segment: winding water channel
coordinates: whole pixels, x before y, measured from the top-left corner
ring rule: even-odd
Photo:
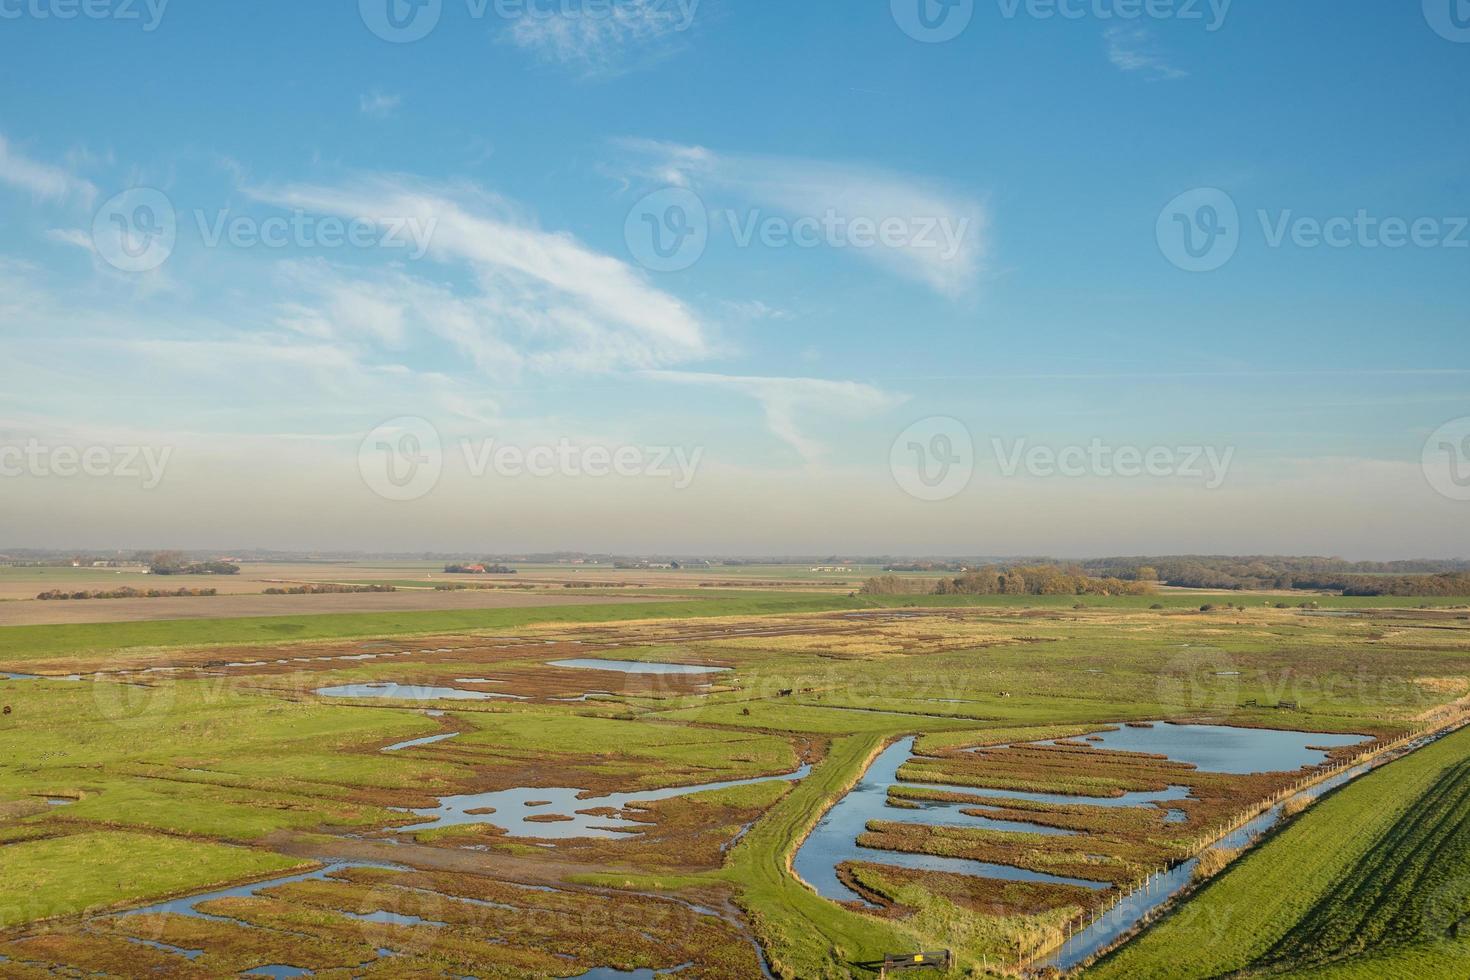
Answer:
[[[872,820],[945,826],[974,827],[1047,836],[1075,836],[1075,832],[967,815],[959,811],[974,805],[934,803],[912,810],[889,805],[889,787],[899,786],[970,792],[982,796],[1059,805],[1076,804],[1111,807],[1157,806],[1188,797],[1188,787],[1171,786],[1160,792],[1131,792],[1113,798],[901,782],[897,772],[913,754],[915,738],[906,738],[887,748],[871,763],[856,786],[829,811],[798,850],[792,864],[797,874],[825,897],[836,901],[868,903],[839,879],[835,867],[848,860],[922,870],[946,871],[1005,880],[1067,884],[1098,890],[1108,887],[1107,883],[1070,878],[972,860],[869,849],[856,842]],[[1089,744],[1098,749],[1156,754],[1209,771],[1236,774],[1293,771],[1327,761],[1329,749],[1361,743],[1365,737],[1218,726],[1158,724],[1122,728],[1089,737]],[[1197,862],[1192,860],[1155,879],[1148,892],[1129,897],[1057,951],[1044,965],[1066,970],[1085,961],[1129,931],[1149,912],[1168,901],[1190,882]],[[1242,847],[1282,818],[1279,805],[1227,836],[1219,846]],[[1367,770],[1348,770],[1304,792],[1313,798]],[[1178,811],[1166,808],[1166,820],[1177,820]]]
[[[510,837],[545,839],[591,838],[614,839],[627,837],[623,830],[646,828],[646,824],[626,819],[613,813],[640,803],[652,802],[706,792],[781,780],[796,781],[805,778],[811,767],[804,767],[786,776],[767,776],[697,785],[588,797],[579,788],[521,788],[440,798],[438,806],[410,811],[428,820],[398,830],[407,833],[460,825],[489,822],[505,830]],[[548,822],[545,817],[559,818]]]

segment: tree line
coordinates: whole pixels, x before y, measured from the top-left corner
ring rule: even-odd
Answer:
[[[1053,565],[1004,566],[996,565],[966,571],[959,575],[935,581],[887,575],[867,579],[861,590],[864,594],[877,595],[925,594],[940,595],[1042,595],[1099,596],[1142,595],[1155,591],[1152,581],[1128,581],[1114,577],[1099,578],[1086,574],[1081,567]]]
[[[1081,563],[1089,575],[1117,577],[1126,580],[1146,580],[1153,577],[1175,587],[1241,590],[1295,589],[1341,591],[1357,595],[1426,595],[1467,594],[1438,591],[1446,586],[1464,589],[1466,585],[1447,582],[1436,584],[1426,579],[1470,572],[1470,562],[1457,560],[1421,560],[1378,562],[1352,562],[1336,558],[1267,556],[1169,556],[1095,559]]]

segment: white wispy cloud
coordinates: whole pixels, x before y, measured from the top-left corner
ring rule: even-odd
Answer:
[[[516,18],[506,34],[510,42],[551,62],[559,63],[589,76],[617,74],[635,57],[649,58],[667,54],[671,42],[690,28],[701,0],[613,0],[606,4],[586,4],[575,8],[540,9],[534,0],[525,12]]]
[[[74,228],[57,228],[46,231],[46,237],[55,242],[72,246],[92,254],[96,254],[96,246],[92,236],[83,230]]]
[[[338,187],[294,185],[246,190],[255,199],[283,206],[371,222],[385,229],[408,229],[431,262],[468,272],[473,288],[456,290],[426,280],[403,263],[368,277],[338,271],[318,292],[339,314],[354,291],[359,314],[370,303],[377,312],[374,331],[390,340],[395,327],[382,311],[395,308],[471,356],[482,370],[506,376],[522,369],[599,372],[666,367],[707,356],[712,349],[704,322],[682,301],[652,285],[644,274],[626,263],[593,250],[567,234],[547,232],[513,216],[507,204],[471,188],[431,186],[400,177],[375,177]],[[333,316],[315,322],[299,307],[290,314],[299,330],[320,332]]]
[[[645,372],[648,378],[672,383],[722,389],[750,397],[760,403],[769,430],[810,463],[819,460],[825,451],[821,444],[806,433],[807,424],[814,416],[849,420],[865,418],[898,406],[906,400],[906,396],[893,394],[863,383],[796,377],[735,376],[712,373],[664,370]]]
[[[360,110],[363,115],[380,118],[385,118],[395,113],[400,107],[403,99],[400,95],[384,93],[376,90],[360,96]]]
[[[1144,28],[1130,27],[1111,27],[1104,33],[1109,61],[1116,67],[1125,72],[1141,72],[1156,80],[1172,80],[1187,77],[1189,73],[1170,64],[1156,49],[1151,32]]]
[[[44,199],[62,201],[74,199],[90,207],[99,193],[95,185],[63,168],[32,159],[11,146],[4,136],[0,134],[0,184],[4,184]]]
[[[636,139],[617,141],[632,157],[631,172],[647,180],[687,188],[700,195],[717,219],[721,204],[737,202],[755,206],[741,211],[730,209],[747,230],[754,219],[777,216],[821,224],[820,238],[830,246],[847,250],[948,297],[956,297],[972,289],[984,268],[989,249],[989,217],[983,203],[931,180],[853,164],[785,157],[721,154],[702,147]],[[882,232],[861,240],[859,227]]]

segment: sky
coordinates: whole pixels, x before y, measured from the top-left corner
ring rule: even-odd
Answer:
[[[1470,14],[1461,0],[1272,4],[1201,0],[847,0],[784,5],[711,0],[252,0],[0,0],[0,547],[936,555],[1218,553],[1327,554],[1355,558],[1470,557]]]

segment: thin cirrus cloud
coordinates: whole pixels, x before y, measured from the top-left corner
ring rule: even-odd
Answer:
[[[663,57],[677,47],[675,41],[691,28],[700,0],[614,0],[606,4],[588,4],[558,11],[536,10],[533,5],[514,19],[505,36],[509,43],[532,52],[546,62],[558,64],[589,77],[621,74],[633,63]]]
[[[543,230],[500,199],[473,186],[437,184],[398,175],[375,175],[329,184],[299,183],[241,188],[256,203],[355,220],[396,232],[404,251],[378,247],[334,259],[285,257],[260,267],[266,288],[237,294],[226,306],[169,313],[166,306],[137,318],[102,315],[62,292],[32,291],[14,313],[24,336],[37,338],[13,361],[12,392],[64,419],[80,406],[47,397],[67,386],[39,384],[86,368],[62,356],[75,349],[58,338],[88,336],[98,360],[97,393],[107,392],[109,372],[145,370],[153,376],[160,403],[193,398],[223,383],[267,417],[247,419],[216,411],[223,432],[244,432],[258,423],[269,431],[309,431],[315,420],[342,432],[383,407],[375,391],[392,390],[397,400],[471,421],[503,420],[498,397],[485,381],[598,373],[631,376],[741,395],[755,403],[772,435],[812,463],[826,452],[809,431],[827,418],[868,418],[902,400],[865,384],[806,378],[732,376],[686,368],[722,354],[703,316],[629,263],[595,251],[568,234]],[[45,181],[28,178],[32,193],[76,194],[76,187],[43,170]],[[82,233],[54,229],[49,238],[85,248]],[[145,427],[154,414],[145,398],[136,406]],[[759,315],[778,315],[774,308],[756,304]]]
[[[74,199],[87,206],[93,205],[98,193],[95,185],[63,168],[35,160],[12,147],[4,136],[0,134],[0,183],[44,199],[61,201]]]
[[[360,96],[359,103],[360,112],[366,116],[378,118],[385,118],[394,114],[400,107],[402,103],[402,97],[395,94],[390,94],[375,90]]]
[[[775,216],[822,224],[819,240],[832,247],[852,252],[896,275],[917,282],[950,299],[971,291],[984,271],[989,250],[990,220],[983,203],[935,181],[861,165],[798,158],[718,153],[703,147],[629,138],[616,143],[631,156],[630,172],[643,179],[695,191],[711,211],[712,228],[721,217],[749,229],[753,219]],[[896,230],[863,243],[859,227]],[[721,210],[721,206],[733,203],[748,205],[746,210]],[[721,230],[741,235],[738,227]]]
[[[399,177],[377,177],[338,187],[303,185],[247,189],[249,196],[266,203],[368,222],[386,230],[399,229],[399,240],[414,239],[429,260],[467,272],[468,285],[457,291],[408,272],[401,262],[386,275],[356,276],[343,270],[327,277],[318,297],[340,313],[347,294],[358,290],[372,301],[359,309],[370,321],[367,328],[390,340],[394,330],[384,311],[395,308],[471,356],[481,370],[508,376],[522,369],[600,371],[665,367],[708,356],[712,347],[705,323],[686,303],[651,285],[643,274],[623,262],[592,250],[567,234],[548,232],[511,217],[506,204],[473,189],[438,187]],[[299,306],[290,313],[296,327],[319,333],[334,316],[313,319],[309,310]]]
[[[1141,73],[1151,80],[1174,80],[1188,77],[1189,73],[1172,65],[1158,52],[1151,33],[1147,29],[1132,27],[1112,27],[1104,33],[1110,63],[1122,71],[1130,73]]]
[[[737,376],[685,371],[649,371],[644,374],[651,380],[730,391],[753,399],[761,406],[769,430],[793,449],[808,463],[816,463],[825,453],[824,447],[806,433],[807,421],[816,415],[850,420],[870,417],[896,407],[908,399],[863,383],[798,377]]]
[[[646,379],[738,393],[759,404],[769,430],[808,462],[817,462],[826,450],[807,431],[810,421],[822,417],[865,418],[894,407],[905,399],[865,384],[821,379],[727,375],[678,369],[681,364],[712,359],[716,352],[702,318],[679,300],[655,288],[628,264],[593,251],[566,234],[549,233],[509,218],[505,206],[484,195],[379,176],[345,188],[298,186],[248,191],[257,200],[368,221],[385,227],[406,222],[426,232],[426,256],[437,263],[468,266],[472,288],[457,290],[409,272],[402,263],[374,270],[370,277],[317,260],[285,264],[281,271],[298,301],[283,305],[278,325],[299,336],[392,349],[431,336],[469,359],[484,375],[499,378],[533,374],[635,372]]]

